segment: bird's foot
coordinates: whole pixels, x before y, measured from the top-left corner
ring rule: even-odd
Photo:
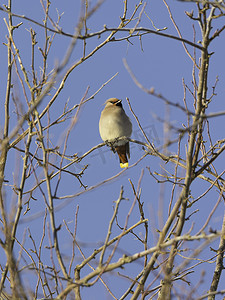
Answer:
[[[112,141],[106,140],[105,143],[108,147],[110,147],[113,152],[115,153],[116,151],[114,147],[114,141]]]

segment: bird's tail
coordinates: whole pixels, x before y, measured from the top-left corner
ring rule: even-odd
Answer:
[[[129,157],[130,159],[129,143],[127,142],[126,144],[118,146],[115,147],[115,149],[119,157],[120,161],[120,167],[123,168],[127,168],[129,164],[128,163],[128,159]],[[127,157],[128,155],[128,158]]]

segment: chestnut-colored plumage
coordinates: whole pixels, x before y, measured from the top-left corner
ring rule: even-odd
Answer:
[[[112,150],[117,152],[120,160],[120,164],[121,168],[128,167],[128,162],[127,155],[129,159],[130,157],[129,144],[126,140],[118,141],[115,140],[121,137],[130,137],[132,132],[132,124],[129,118],[126,114],[122,106],[122,100],[115,98],[111,98],[106,101],[105,109],[102,111],[99,123],[99,130],[102,140],[112,144],[111,145]]]

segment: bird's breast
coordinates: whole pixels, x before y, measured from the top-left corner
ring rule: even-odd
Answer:
[[[99,129],[101,137],[104,141],[109,140],[107,141],[113,140],[120,137],[127,136],[125,137],[130,137],[132,129],[130,121],[128,117],[124,120],[122,121],[120,120],[122,119],[109,116],[108,117],[100,118],[99,127]],[[125,142],[121,141],[123,145],[123,143]]]

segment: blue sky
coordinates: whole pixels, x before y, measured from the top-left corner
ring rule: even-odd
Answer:
[[[142,49],[138,38],[131,39],[132,44],[125,41],[109,43],[73,71],[68,78],[62,91],[50,110],[51,121],[60,116],[67,100],[69,108],[81,101],[88,87],[88,97],[95,93],[104,83],[117,74],[96,96],[82,107],[78,121],[71,132],[69,137],[66,154],[71,155],[76,153],[80,156],[96,145],[102,142],[98,130],[98,123],[103,104],[108,98],[115,97],[122,99],[124,108],[133,123],[133,138],[145,141],[126,101],[127,96],[130,100],[132,107],[151,140],[158,148],[164,143],[163,120],[168,119],[173,126],[180,128],[186,123],[186,118],[180,110],[172,107],[168,109],[160,99],[147,94],[136,86],[124,65],[124,58],[140,83],[147,88],[153,88],[171,101],[183,105],[183,90],[182,79],[192,90],[192,62],[185,52],[181,42],[150,34],[142,37]],[[145,217],[149,219],[149,233],[148,246],[152,247],[156,244],[157,231],[167,218],[172,185],[168,183],[160,185],[149,173],[147,166],[153,172],[162,173],[164,168],[174,173],[174,166],[170,163],[166,164],[157,157],[148,156],[142,161],[113,180],[91,191],[69,200],[65,198],[65,205],[56,214],[57,225],[62,224],[65,219],[72,230],[77,206],[79,206],[77,236],[86,257],[104,241],[108,228],[108,224],[113,214],[114,201],[118,199],[121,185],[124,189],[124,197],[130,201],[122,201],[118,217],[119,224],[123,226],[133,201],[134,197],[129,178],[136,188],[143,169],[142,190],[141,199],[144,203]],[[121,171],[117,157],[106,146],[93,152],[76,165],[70,167],[71,172],[80,172],[82,167],[89,165],[82,178],[82,182],[89,187],[115,175]],[[209,77],[209,96],[218,75],[217,95],[209,106],[208,113],[224,110],[223,100],[225,82],[223,53],[224,49],[224,32],[220,37],[211,44],[210,51],[215,52],[212,56]],[[44,32],[42,28],[28,21],[15,18],[13,23],[24,22],[14,33],[15,40],[27,70],[30,70],[31,60],[31,52],[29,28],[33,28],[37,34],[37,41],[35,61],[38,74],[42,65],[42,58],[38,47],[43,47],[44,39]],[[117,0],[106,0],[99,9],[87,22],[90,32],[100,31],[104,25],[115,28],[119,24],[122,13],[123,1]],[[79,16],[80,2],[66,0],[67,1],[51,1],[50,16],[55,20],[57,16],[56,8],[62,16],[60,26],[64,32],[73,33]],[[42,237],[43,215],[33,218],[37,214],[44,211],[44,202],[39,191],[33,195],[37,200],[30,203],[31,211],[22,218],[18,231],[18,237],[22,238],[24,230],[29,228],[37,241]],[[193,235],[201,228],[216,202],[219,194],[215,189],[189,209],[188,216],[198,209],[192,216],[184,229],[186,233],[193,225]],[[166,27],[165,33],[178,36],[163,1],[148,0],[145,11],[159,29]],[[193,41],[193,22],[188,19],[184,12],[196,9],[194,4],[175,1],[168,1],[174,17],[184,38]],[[42,22],[45,14],[38,0],[29,1],[22,0],[14,3],[12,11]],[[49,72],[62,60],[71,41],[68,37],[56,35],[49,55],[48,68]],[[189,276],[193,288],[203,270],[207,272],[196,294],[198,296],[207,291],[212,277],[213,264],[204,263],[195,269],[195,273]],[[58,196],[73,195],[84,190],[74,176],[64,175],[59,185]],[[116,297],[120,297],[129,285],[129,281],[117,275],[116,271],[112,274],[107,274],[103,277]],[[120,257],[121,253],[132,254],[143,250],[143,246],[137,242],[134,236],[126,237],[119,245],[120,251],[116,252],[114,262]],[[52,145],[62,147],[67,131],[70,126],[70,119],[65,122],[50,129],[50,137]],[[101,282],[92,287],[82,289],[83,299],[112,299]],[[59,233],[60,246],[67,263],[71,253],[71,240],[64,224]],[[0,95],[5,93],[7,54],[6,47],[1,44]],[[222,117],[210,119],[210,128],[214,142],[224,137]],[[209,224],[212,228],[220,230],[225,205],[221,202]],[[142,268],[143,259],[125,267],[120,273],[134,278]],[[199,179],[193,185],[191,190],[193,197],[197,197],[210,186]],[[67,67],[75,63],[82,55],[82,41],[78,41],[73,51]],[[145,153],[140,145],[132,144],[130,166]],[[19,156],[10,153],[7,172],[12,183],[14,169]],[[87,40],[87,52],[91,51],[107,36],[107,32],[100,38],[95,37]],[[13,79],[20,102],[26,105],[18,79],[14,72]],[[140,217],[137,204],[129,220],[129,225],[138,221]],[[147,16],[143,13],[140,26],[154,29]],[[6,16],[2,11],[0,40],[5,41],[6,29],[2,18]],[[40,113],[54,93],[54,88],[38,108]],[[218,173],[224,169],[223,158],[220,156],[216,165]],[[13,196],[10,188],[6,187],[7,199],[11,200],[9,207],[13,205]],[[15,125],[16,120],[13,103],[9,108],[13,116],[10,129]],[[137,0],[130,0],[128,4],[128,16],[133,10]],[[59,75],[55,86],[58,87],[65,73],[66,67]],[[193,109],[193,98],[187,93],[188,108]],[[48,250],[44,249],[43,256],[46,263],[50,263]],[[33,280],[28,273],[25,277],[28,285],[33,286]],[[195,23],[196,41],[200,40],[200,30]],[[119,234],[120,230],[114,223],[112,237]],[[204,259],[214,255],[207,250],[203,254]],[[172,152],[177,152],[177,143],[168,148]],[[141,226],[136,230],[137,234],[144,234],[144,227]],[[215,29],[221,26],[223,19],[215,22]],[[28,236],[25,244],[27,248],[32,247]],[[185,156],[185,143],[182,143],[181,154]],[[80,262],[81,257],[77,249],[76,263]],[[179,197],[180,188],[175,191],[175,199]],[[170,137],[175,138],[177,133],[171,130]],[[187,247],[195,247],[198,243],[191,242]],[[27,190],[33,185],[33,181],[28,181]],[[63,200],[55,200],[56,208]],[[154,273],[148,281],[147,286],[155,277]],[[200,51],[196,49],[196,56],[200,57]],[[188,45],[188,50],[193,54],[193,49]],[[123,37],[124,33],[119,33],[116,37]],[[42,122],[47,125],[47,116]],[[82,276],[90,271],[86,268]],[[57,180],[53,180],[53,188]],[[212,245],[217,247],[217,242]],[[40,173],[40,178],[44,176]]]

